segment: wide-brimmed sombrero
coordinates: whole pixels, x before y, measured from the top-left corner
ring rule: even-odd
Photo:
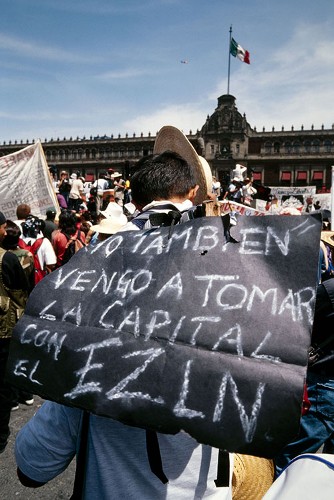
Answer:
[[[233,500],[261,500],[273,482],[274,478],[274,469],[273,460],[248,455],[234,454],[233,457],[232,493]]]
[[[321,234],[321,240],[325,243],[333,247],[334,247],[334,231],[322,231]]]
[[[156,137],[153,154],[160,154],[166,151],[171,151],[176,153],[186,160],[189,165],[193,167],[197,183],[199,186],[195,200],[195,204],[199,204],[208,198],[207,193],[212,191],[212,176],[211,169],[207,161],[198,154],[183,132],[173,126],[168,125],[161,128]]]

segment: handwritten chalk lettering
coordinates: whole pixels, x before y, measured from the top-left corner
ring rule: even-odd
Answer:
[[[123,328],[126,327],[128,332],[131,327],[133,330],[133,334],[135,338],[139,337],[140,331],[140,308],[137,306],[135,306],[134,310],[130,311],[130,312],[124,319],[120,324],[116,331],[118,333],[122,332]]]
[[[313,309],[315,297],[315,290],[311,287],[306,287],[295,292],[290,289],[279,305],[278,298],[278,289],[273,287],[263,292],[257,285],[253,285],[250,293],[244,285],[236,283],[228,283],[218,290],[214,289],[214,284],[219,282],[239,279],[239,276],[225,275],[195,275],[195,279],[208,282],[204,292],[202,307],[206,307],[209,301],[215,300],[217,305],[224,310],[244,309],[249,313],[257,306],[255,298],[258,298],[263,304],[267,298],[269,305],[269,309],[272,315],[280,315],[287,312],[291,314],[291,318],[294,322],[301,321],[304,317],[303,311],[304,311],[309,324],[312,324],[313,318]]]
[[[118,236],[115,236],[108,241],[108,239],[105,249],[105,257],[107,258],[115,252],[119,247],[123,241],[123,237],[120,235],[116,235]]]
[[[236,347],[236,351],[238,355],[239,356],[243,356],[242,339],[241,332],[241,328],[240,326],[237,322],[234,326],[227,330],[224,334],[220,336],[218,340],[214,345],[212,349],[212,350],[217,351],[220,346],[224,340],[226,340],[228,344],[232,345],[233,343]],[[235,338],[230,338],[230,337],[235,334]]]
[[[219,395],[214,412],[213,418],[213,422],[219,422],[221,421],[227,389],[228,381],[230,386],[233,400],[238,410],[243,431],[245,435],[245,440],[248,444],[252,441],[256,428],[258,417],[261,409],[262,399],[266,384],[262,382],[258,384],[256,393],[250,416],[248,416],[244,406],[239,396],[237,385],[229,371],[223,376],[219,391]]]
[[[172,246],[176,241],[184,239],[183,249],[188,249],[191,235],[195,229],[190,225],[189,227],[179,233],[174,232],[166,246],[164,239],[165,237],[158,231],[147,233],[140,237],[133,247],[132,252],[136,253],[140,252],[141,255],[147,254],[153,251],[155,255],[159,255],[165,252],[169,252]],[[218,229],[214,226],[207,226],[205,227],[201,227],[197,230],[195,239],[192,250],[194,251],[198,251],[210,250],[216,247],[219,243],[219,234]]]
[[[120,235],[118,235],[108,239],[107,241],[103,241],[95,246],[91,252],[92,255],[102,247],[105,247],[104,250],[105,257],[107,258],[115,252],[123,242],[123,237]]]
[[[191,345],[196,345],[196,339],[198,334],[201,329],[204,322],[208,322],[217,323],[221,321],[221,317],[215,317],[199,316],[201,317],[196,317],[192,318],[191,322],[199,322],[199,324],[192,335],[190,342]]]
[[[281,358],[270,355],[264,354],[258,354],[259,352],[267,342],[272,336],[271,332],[268,331],[266,335],[263,340],[258,346],[251,354],[251,357],[254,358],[260,359],[264,359],[278,363],[282,361]]]
[[[146,342],[151,337],[154,331],[160,329],[165,326],[170,324],[171,322],[169,312],[161,310],[156,310],[151,314],[151,318],[149,323],[147,324],[146,325],[147,330],[144,337],[145,337]],[[158,318],[161,317],[162,321],[159,322]]]
[[[139,294],[146,290],[149,286],[152,280],[152,272],[148,270],[133,271],[128,269],[121,276],[118,281],[115,291],[119,294],[121,298],[125,298],[127,295],[134,296]]]
[[[71,290],[83,291],[87,288],[83,286],[79,286],[80,283],[91,283],[91,280],[89,279],[84,279],[82,278],[83,276],[96,273],[96,270],[88,270],[84,271],[81,271],[79,272],[75,281],[71,286]]]
[[[204,300],[202,306],[203,307],[207,306],[209,299],[209,293],[212,288],[214,282],[217,281],[231,281],[239,279],[239,275],[205,275],[201,276],[199,275],[195,275],[194,278],[200,281],[208,281],[208,284],[206,288],[204,296]]]
[[[75,274],[79,269],[80,268],[76,268],[66,273],[65,271],[65,267],[61,267],[56,274],[56,278],[54,281],[55,285],[55,289],[56,289],[60,288],[61,284],[62,286],[66,280],[71,276]],[[64,273],[64,277],[63,275]]]
[[[178,321],[175,328],[174,329],[171,336],[169,340],[169,344],[170,342],[171,344],[175,342],[177,338],[178,334],[180,331],[184,321],[186,318],[186,316],[182,316]]]
[[[310,224],[308,220],[306,220],[291,230],[291,232],[297,231],[298,236],[300,236],[312,229],[314,227],[316,227],[316,224]]]
[[[168,241],[168,243],[166,247],[167,254],[170,250],[171,245],[175,243],[177,241],[184,239],[183,247],[181,248],[186,251],[189,247],[190,237],[192,232],[192,228],[191,226],[178,233],[174,231],[171,238]]]
[[[182,297],[183,290],[183,286],[180,272],[178,272],[167,281],[161,288],[158,292],[157,294],[157,298],[160,298],[166,292],[171,292],[177,299],[181,299]]]
[[[46,351],[50,354],[53,349],[53,359],[58,361],[58,356],[60,352],[65,339],[67,335],[45,329],[36,332],[37,328],[37,324],[29,324],[25,329],[21,335],[21,344],[32,344],[36,347],[46,347]],[[32,336],[28,337],[29,332]],[[33,330],[33,332],[30,331]]]
[[[174,414],[178,417],[185,417],[189,419],[198,418],[202,419],[206,417],[202,412],[190,409],[186,407],[186,401],[189,391],[189,383],[190,373],[191,367],[193,360],[188,360],[186,364],[182,386],[179,397],[178,401],[174,407]]]
[[[239,249],[239,253],[244,254],[255,254],[270,255],[273,244],[273,240],[283,255],[287,256],[289,252],[290,236],[290,230],[285,231],[284,240],[283,240],[278,236],[273,227],[267,227],[266,230],[259,228],[253,228],[243,229],[239,232],[242,236]]]
[[[117,300],[112,303],[112,304],[108,306],[104,312],[102,314],[100,318],[99,323],[101,326],[102,327],[107,329],[110,328],[115,328],[113,323],[106,323],[104,320],[107,315],[116,305],[122,307],[123,307],[123,303],[121,301]]]
[[[291,314],[293,321],[298,321],[302,320],[303,316],[302,310],[305,309],[307,318],[310,325],[313,321],[313,305],[315,298],[315,293],[314,289],[310,287],[307,287],[297,292],[293,293],[291,289],[289,289],[288,293],[281,305],[278,311],[279,316],[286,310],[291,311]],[[306,291],[309,298],[303,302],[301,297]]]
[[[91,364],[94,353],[96,349],[107,348],[110,346],[121,346],[122,344],[119,338],[110,338],[97,343],[87,345],[76,350],[77,352],[84,351],[88,351],[89,353],[87,361],[84,367],[76,371],[75,374],[80,376],[79,380],[75,388],[71,391],[65,394],[64,396],[74,400],[78,395],[93,392],[101,392],[102,389],[99,382],[88,382],[84,383],[85,378],[88,373],[93,370],[103,369],[104,363],[95,363]]]
[[[165,246],[164,245],[164,239],[162,235],[157,231],[158,232],[155,232],[156,237],[151,241],[149,241],[149,243],[146,247],[141,253],[141,255],[144,255],[150,252],[153,253],[152,250],[154,250],[154,255],[161,255],[164,250]]]
[[[217,228],[214,226],[209,226],[205,227],[200,227],[198,230],[195,241],[193,250],[195,251],[200,250],[198,251],[210,250],[216,247],[219,243],[219,237]]]
[[[216,299],[217,305],[221,307],[226,310],[242,309],[247,299],[248,293],[246,287],[240,284],[231,283],[224,286],[217,294]],[[234,304],[228,303],[221,303],[222,296],[226,291],[228,298],[232,290],[240,292],[240,301]],[[239,294],[237,292],[234,296]]]
[[[62,317],[62,321],[66,321],[68,317],[69,318],[73,317],[75,320],[76,327],[77,325],[78,327],[81,323],[82,316],[81,309],[81,302],[79,302],[78,305],[75,306],[71,309],[65,312],[63,316]]]
[[[163,252],[169,253],[172,244],[179,240],[184,239],[183,249],[185,250],[189,248],[190,237],[194,229],[191,226],[178,233],[174,232],[172,236],[168,241],[166,246],[166,243],[161,236],[159,230],[152,231],[142,234],[143,233],[134,236],[139,239],[136,242],[131,251],[135,254],[139,253],[142,255],[147,254],[150,249],[155,250],[155,254],[160,254]],[[152,243],[150,238],[155,237]],[[144,246],[145,243],[148,246]]]
[[[131,399],[136,398],[150,401],[156,403],[161,404],[165,403],[162,397],[152,398],[149,394],[145,394],[141,392],[129,392],[124,390],[128,385],[130,383],[138,378],[140,374],[144,373],[147,368],[155,359],[165,352],[165,350],[161,348],[155,349],[156,348],[151,348],[147,350],[142,350],[130,353],[123,356],[121,356],[125,359],[136,356],[148,356],[144,363],[139,367],[138,367],[131,373],[106,393],[106,397],[110,400],[122,398],[125,399]]]
[[[257,286],[253,284],[253,288],[249,296],[248,303],[246,308],[248,312],[252,310],[255,298],[259,298],[262,303],[264,303],[267,297],[267,296],[272,295],[271,304],[271,314],[274,315],[277,313],[277,288],[273,288],[269,289],[264,292]]]
[[[14,370],[14,375],[18,376],[22,376],[29,379],[32,383],[35,383],[39,385],[44,385],[41,383],[37,380],[33,378],[35,373],[36,372],[40,362],[39,360],[32,364],[31,360],[21,360],[15,365]]]
[[[42,310],[39,314],[39,316],[41,319],[45,319],[50,321],[54,321],[56,320],[56,316],[53,314],[47,313],[48,310],[57,303],[57,300],[54,300],[44,308]]]
[[[108,294],[112,285],[114,280],[116,277],[118,273],[115,271],[112,275],[110,279],[108,281],[108,277],[104,269],[102,269],[102,272],[95,285],[92,287],[91,292],[94,292],[97,288],[98,290],[99,285],[102,284],[102,292],[106,295]]]
[[[135,240],[138,239],[138,240],[133,247],[131,251],[132,251],[132,253],[136,254],[139,252],[139,248],[140,248],[143,242],[147,240],[147,234],[142,232],[138,233],[137,232],[134,236]]]
[[[297,320],[298,321],[302,320],[303,316],[302,312],[305,308],[309,324],[312,325],[313,323],[313,313],[314,309],[313,308],[315,300],[315,292],[314,288],[310,287],[306,287],[295,293],[296,300]],[[306,300],[303,301],[302,297],[303,293],[307,295]]]

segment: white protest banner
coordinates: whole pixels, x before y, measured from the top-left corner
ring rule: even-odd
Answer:
[[[51,179],[41,143],[39,141],[34,144],[11,154],[0,158],[0,209],[8,219],[16,220],[16,208],[19,204],[26,203],[31,207],[31,213],[36,216],[40,217],[44,217],[47,209],[52,206],[58,211],[60,210],[57,198],[53,188]]]
[[[226,214],[232,212],[237,212],[241,215],[260,216],[266,215],[267,214],[263,211],[259,210],[253,208],[233,201],[228,200],[226,201],[222,201],[218,202],[220,206],[220,213],[222,214]]]

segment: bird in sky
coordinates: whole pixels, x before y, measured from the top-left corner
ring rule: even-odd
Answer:
[[[188,61],[186,60],[181,60],[180,62],[183,64],[188,64]]]

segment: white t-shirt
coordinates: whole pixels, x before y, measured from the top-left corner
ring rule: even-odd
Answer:
[[[51,243],[47,238],[43,237],[43,241],[37,252],[37,256],[39,260],[41,267],[44,271],[46,266],[51,266],[56,264],[57,260],[55,252]],[[30,245],[34,243],[38,238],[24,237],[22,238],[25,243]]]

